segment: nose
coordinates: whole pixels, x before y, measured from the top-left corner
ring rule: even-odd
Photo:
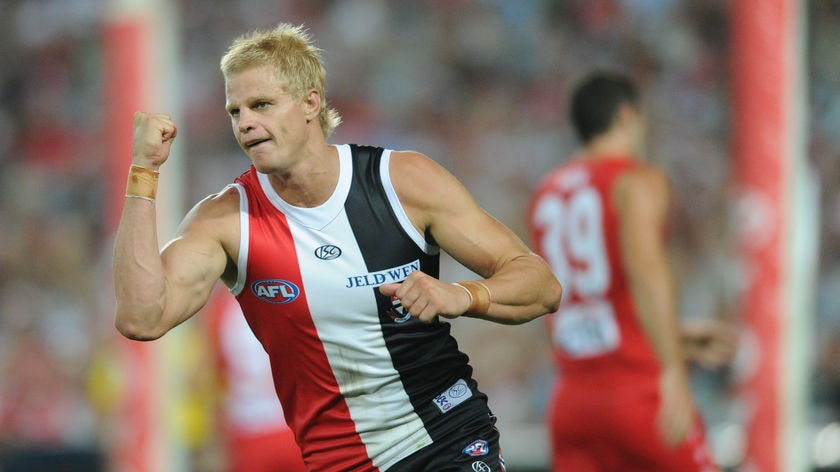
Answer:
[[[255,128],[253,117],[249,110],[244,109],[239,111],[239,114],[237,120],[237,127],[240,133],[247,133]]]

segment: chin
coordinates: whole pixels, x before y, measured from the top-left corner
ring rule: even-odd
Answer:
[[[267,152],[263,149],[247,154],[251,162],[258,172],[265,174],[274,173],[282,173],[288,169],[289,162],[285,157],[274,152]]]
[[[259,173],[268,174],[275,172],[278,170],[276,166],[269,165],[265,163],[256,162],[252,160],[252,164]]]
[[[258,171],[262,173],[267,173],[271,171],[276,167],[273,159],[269,156],[263,153],[257,153],[253,154],[247,154],[251,162]]]
[[[264,174],[281,173],[285,170],[282,166],[278,166],[276,162],[269,162],[265,160],[251,159],[252,164],[258,172]]]

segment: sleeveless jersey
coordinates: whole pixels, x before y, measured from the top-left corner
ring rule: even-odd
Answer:
[[[409,315],[396,300],[378,293],[380,284],[402,281],[416,269],[437,278],[439,269],[439,247],[430,244],[409,220],[392,185],[389,172],[391,150],[343,144],[337,147],[341,169],[336,189],[326,202],[315,208],[294,207],[282,200],[269,183],[268,177],[252,168],[237,179],[234,186],[240,193],[241,233],[237,283],[232,288],[252,329],[269,355],[277,394],[309,468],[314,471],[384,471],[402,459],[456,430],[460,422],[489,413],[485,395],[478,391],[467,359],[449,333],[450,325],[444,322],[422,323]]]
[[[558,312],[547,317],[551,334],[555,360],[561,371],[564,389],[589,393],[603,391],[605,385],[615,388],[649,385],[657,380],[659,363],[638,318],[623,263],[619,238],[619,219],[612,195],[617,178],[638,164],[632,159],[611,158],[598,160],[576,159],[558,167],[541,180],[534,193],[529,208],[529,226],[533,246],[546,259],[565,288],[565,299]]]

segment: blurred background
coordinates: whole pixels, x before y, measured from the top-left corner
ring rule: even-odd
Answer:
[[[640,82],[651,123],[648,158],[664,166],[675,183],[673,246],[682,317],[721,317],[739,323],[746,280],[738,254],[737,172],[733,151],[733,103],[732,8],[727,0],[438,0],[416,1],[356,0],[180,0],[168,2],[155,18],[166,25],[170,62],[152,62],[138,69],[144,77],[170,75],[158,111],[173,113],[180,130],[175,152],[184,171],[170,202],[180,215],[199,199],[222,188],[249,166],[230,132],[218,62],[232,39],[249,30],[285,22],[305,23],[322,49],[327,69],[327,99],[345,119],[330,140],[422,151],[452,171],[472,192],[481,205],[527,240],[524,213],[530,191],[543,173],[575,152],[576,145],[564,112],[569,84],[593,67],[624,68]],[[108,169],[130,158],[130,143],[114,155],[113,130],[131,131],[130,117],[115,124],[107,111],[120,92],[107,51],[120,3],[103,0],[0,0],[0,472],[126,470],[217,471],[213,383],[196,374],[212,370],[199,315],[153,347],[130,346],[115,333],[110,269],[113,207],[122,203],[109,186],[124,187]],[[805,203],[818,222],[809,233],[812,254],[802,308],[791,311],[802,335],[796,352],[782,354],[794,360],[793,391],[804,398],[795,435],[805,438],[805,470],[840,470],[840,155],[840,0],[789,1],[800,8],[801,116],[802,165],[814,197]],[[476,368],[476,376],[499,418],[509,470],[546,470],[545,403],[554,377],[542,323],[506,328],[468,320],[454,320],[456,337]],[[728,470],[762,471],[746,462],[750,410],[739,394],[740,355],[731,367],[715,370],[692,367],[692,377],[715,456]],[[141,390],[151,390],[155,429],[138,437],[126,415]],[[159,442],[155,469],[132,466],[122,443]],[[465,275],[452,261],[444,261],[442,279],[455,280]]]

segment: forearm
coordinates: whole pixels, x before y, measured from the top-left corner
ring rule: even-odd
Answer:
[[[485,314],[466,314],[465,316],[475,317],[503,324],[521,324],[557,310],[562,296],[562,287],[545,262],[536,254],[523,254],[503,263],[489,278],[479,281],[486,286],[490,293],[490,304]]]
[[[153,339],[163,334],[160,326],[163,313],[165,286],[163,267],[158,245],[155,203],[127,197],[115,242],[113,264],[113,272],[117,305],[115,325],[123,335],[133,339]]]
[[[654,262],[647,264],[644,268],[640,267],[638,273],[631,276],[631,289],[637,310],[640,322],[658,358],[663,369],[683,369],[685,356],[679,324],[675,311],[675,299],[673,285],[664,262]]]

